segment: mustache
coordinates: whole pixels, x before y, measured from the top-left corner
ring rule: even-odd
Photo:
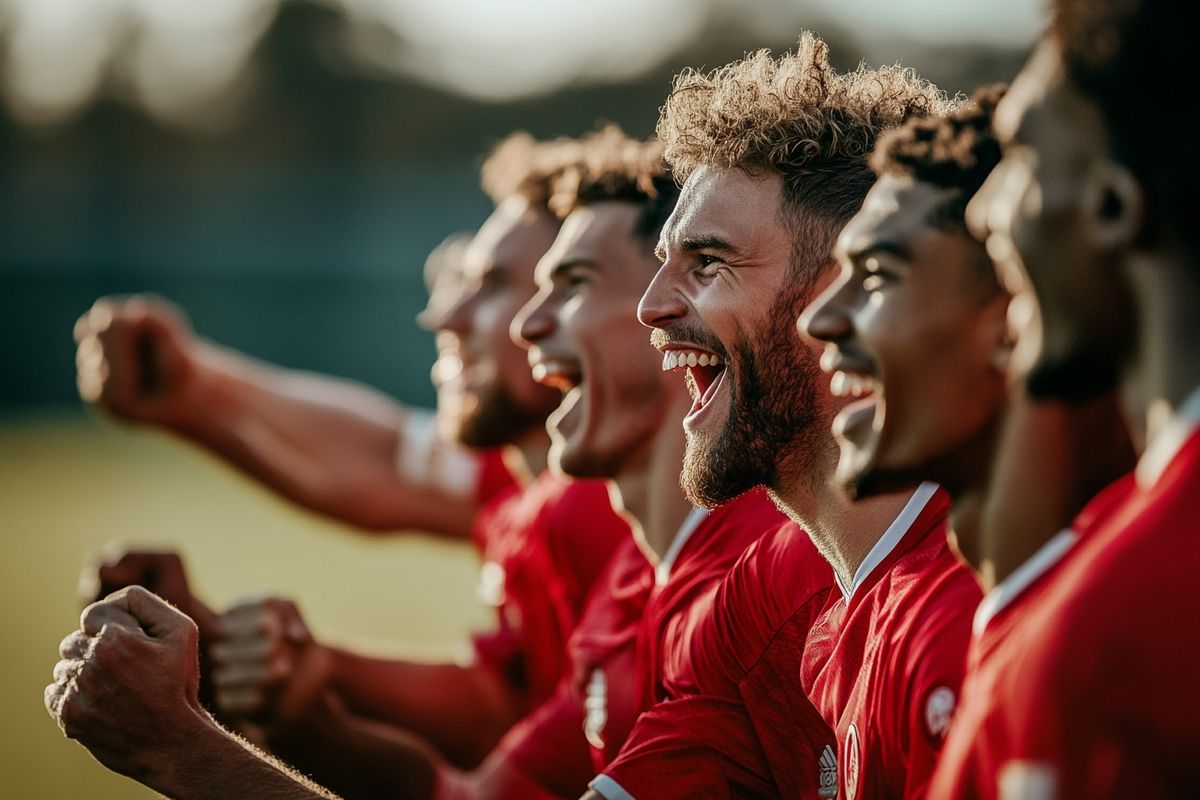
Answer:
[[[708,330],[697,324],[686,322],[678,322],[663,328],[654,328],[651,332],[650,344],[659,349],[671,344],[691,344],[708,350],[722,357],[729,364],[729,358],[727,350],[717,337]]]

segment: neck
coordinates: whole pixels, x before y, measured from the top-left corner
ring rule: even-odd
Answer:
[[[1068,527],[1088,500],[1109,483],[1132,469],[1134,457],[1118,399],[1113,393],[1079,405],[1030,399],[1021,383],[1012,388],[991,471],[985,480],[954,494],[953,526],[959,551],[978,575],[985,589],[991,589],[1036,553],[1055,534]]]
[[[1136,306],[1138,323],[1138,350],[1135,358],[1136,368],[1126,371],[1121,389],[1131,413],[1137,439],[1143,442],[1152,440],[1191,392],[1200,386],[1200,342],[1197,338],[1197,321],[1200,317],[1200,278],[1196,277],[1198,267],[1174,252],[1137,254],[1132,258],[1128,272]]]
[[[549,447],[549,436],[544,426],[540,425],[531,429],[514,442],[506,446],[503,450],[504,463],[520,486],[529,486],[547,467],[547,455]]]
[[[856,502],[850,500],[828,480],[818,481],[800,478],[786,481],[771,491],[772,497],[784,512],[805,529],[817,548],[831,565],[845,587],[852,586],[854,576],[867,554],[895,519],[909,498],[910,493],[890,494]],[[832,475],[832,465],[825,474]]]
[[[640,451],[625,461],[620,470],[609,482],[613,506],[629,523],[635,539],[651,563],[657,565],[670,547],[684,520],[693,507],[683,494],[679,481],[686,441],[683,429],[679,422],[690,407],[691,399],[685,394],[663,415],[666,421]]]

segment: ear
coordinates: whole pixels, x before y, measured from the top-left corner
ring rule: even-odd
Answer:
[[[1140,184],[1126,167],[1109,158],[1095,164],[1089,172],[1084,189],[1084,203],[1087,231],[1096,247],[1106,250],[1120,250],[1132,246],[1142,232],[1144,219],[1144,200]]]

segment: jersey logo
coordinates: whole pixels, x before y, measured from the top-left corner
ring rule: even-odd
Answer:
[[[837,759],[834,749],[829,745],[825,745],[819,760],[819,789],[818,796],[822,798],[837,798]]]
[[[603,749],[605,744],[603,736],[604,730],[607,720],[607,684],[605,672],[598,668],[593,671],[585,692],[585,712],[584,729],[585,735],[590,745],[599,750]]]
[[[925,707],[924,716],[928,734],[935,739],[940,739],[944,737],[949,727],[956,705],[956,693],[948,687],[942,686],[932,691],[928,697]]]
[[[845,767],[844,781],[847,800],[855,800],[858,792],[860,773],[860,738],[856,724],[851,723],[847,731],[843,759]]]
[[[1058,799],[1057,784],[1057,774],[1053,766],[1047,762],[1014,760],[1008,762],[1001,767],[997,776],[998,800],[1054,800]]]

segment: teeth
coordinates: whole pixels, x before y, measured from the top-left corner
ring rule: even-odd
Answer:
[[[696,351],[686,352],[673,350],[665,353],[663,357],[662,370],[667,371],[682,367],[711,366],[716,366],[724,363],[722,358],[715,354],[700,353]]]
[[[837,397],[843,397],[846,393],[846,385],[847,381],[845,373],[839,372],[834,373],[831,379],[830,386],[831,393]]]
[[[866,377],[838,371],[831,376],[830,389],[832,394],[839,397],[851,395],[856,398],[871,394],[874,389],[873,382]]]

